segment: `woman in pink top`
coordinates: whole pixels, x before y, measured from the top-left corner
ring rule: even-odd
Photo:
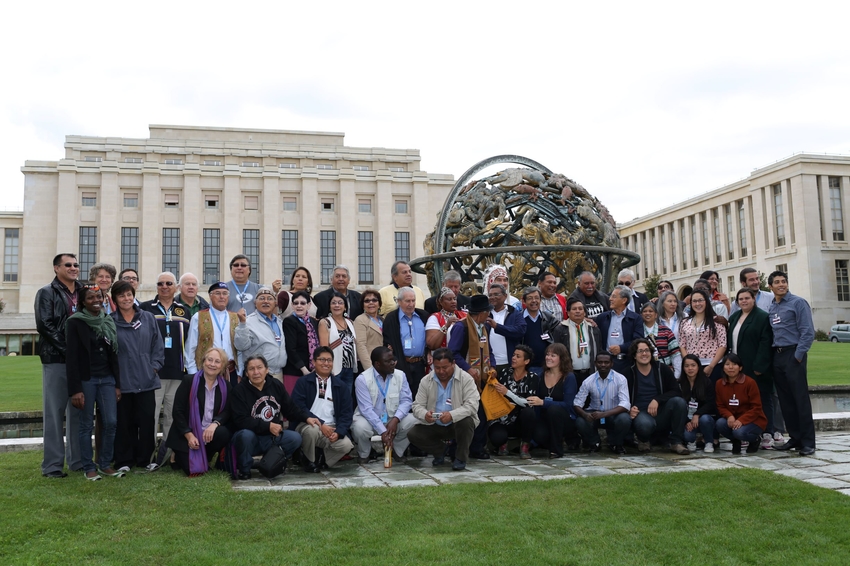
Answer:
[[[722,366],[719,364],[726,352],[727,344],[726,328],[714,321],[715,314],[708,294],[700,289],[691,294],[691,305],[690,315],[680,324],[679,337],[679,344],[681,352],[683,358],[689,354],[697,355],[704,367],[705,374],[709,376],[713,385],[722,375]]]

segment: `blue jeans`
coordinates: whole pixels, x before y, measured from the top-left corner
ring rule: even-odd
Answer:
[[[82,468],[85,472],[94,471],[98,468],[105,469],[110,467],[113,459],[114,446],[117,424],[117,403],[115,381],[111,375],[106,377],[92,377],[86,381],[81,381],[84,398],[84,407],[80,414],[79,439]],[[99,461],[96,467],[93,460],[92,436],[95,402],[101,417],[102,425]]]
[[[598,420],[591,423],[581,417],[576,419],[576,427],[578,432],[585,444],[591,446],[600,443],[599,428],[605,428],[608,432],[608,443],[612,446],[622,446],[626,435],[631,427],[631,420],[627,412],[623,412],[611,417],[606,417],[606,424],[601,424]]]
[[[732,430],[729,426],[726,418],[720,416],[716,421],[716,427],[719,434],[731,440],[754,442],[759,442],[763,431],[762,429],[753,423],[747,424],[742,426],[736,430]]]
[[[658,409],[656,417],[652,417],[647,411],[643,410],[632,421],[633,430],[639,441],[649,442],[656,430],[669,431],[671,446],[682,442],[682,435],[687,415],[687,405],[683,397],[672,397],[662,404]]]
[[[699,417],[698,422],[698,428],[690,431],[685,428],[683,435],[684,441],[687,443],[692,443],[696,441],[697,434],[698,432],[702,433],[704,441],[708,444],[713,443],[715,428],[715,420],[713,416],[705,414]]]
[[[253,456],[263,454],[270,449],[273,444],[280,446],[288,458],[301,446],[302,440],[301,435],[291,430],[283,430],[279,436],[265,435],[257,435],[252,431],[245,428],[236,432],[231,439],[236,450],[239,472],[246,473],[250,471],[253,460]]]

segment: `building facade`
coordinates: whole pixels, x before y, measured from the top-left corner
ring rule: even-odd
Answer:
[[[314,291],[329,283],[333,265],[344,264],[350,269],[353,288],[378,287],[389,284],[391,263],[420,255],[421,245],[454,182],[453,176],[421,172],[419,150],[345,147],[344,134],[336,133],[151,125],[149,139],[66,136],[65,157],[57,161],[27,161],[22,169],[25,177],[25,202],[17,240],[19,248],[16,285],[4,286],[9,312],[32,312],[35,292],[53,277],[51,261],[56,252],[77,252],[83,279],[92,263],[101,262],[138,270],[141,281],[139,298],[153,298],[159,272],[195,273],[203,285],[230,278],[229,259],[243,252],[253,263],[252,280],[266,284],[283,277],[285,284],[296,266],[305,265],[314,277]],[[7,227],[5,246],[9,245],[11,226]]]
[[[642,259],[636,267],[638,289],[643,289],[642,281],[656,273],[676,286],[692,284],[704,270],[719,272],[722,291],[732,296],[740,288],[739,273],[744,267],[753,267],[766,275],[777,269],[788,272],[791,292],[807,299],[811,303],[816,328],[826,331],[834,324],[850,320],[850,281],[847,276],[850,257],[850,229],[844,209],[850,197],[850,156],[834,156],[799,154],[754,171],[745,179],[620,225],[619,232],[625,247],[640,254]]]

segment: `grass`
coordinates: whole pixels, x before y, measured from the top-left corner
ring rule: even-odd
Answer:
[[[132,563],[137,564],[399,564],[449,563],[468,565],[517,564],[845,564],[850,548],[850,497],[768,472],[753,469],[490,484],[469,484],[416,488],[363,488],[293,492],[234,492],[225,476],[218,473],[191,480],[171,471],[87,483],[78,473],[64,480],[48,480],[39,476],[40,451],[0,454],[2,513],[0,517],[0,564],[49,564],[69,561],[92,564]]]
[[[41,376],[41,365],[38,356],[24,356],[20,357],[0,357],[0,411],[29,411],[42,409]],[[810,385],[850,385],[850,343],[817,342],[813,344],[809,358],[808,380]]]

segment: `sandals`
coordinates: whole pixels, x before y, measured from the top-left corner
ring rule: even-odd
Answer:
[[[99,468],[98,471],[102,474],[107,476],[112,477],[120,478],[125,476],[125,472],[122,469],[116,470],[110,467],[105,469]]]
[[[94,470],[90,471],[92,472],[84,472],[84,476],[87,481],[98,481],[102,479],[102,477]],[[88,475],[91,473],[95,473],[94,474],[93,476]]]

